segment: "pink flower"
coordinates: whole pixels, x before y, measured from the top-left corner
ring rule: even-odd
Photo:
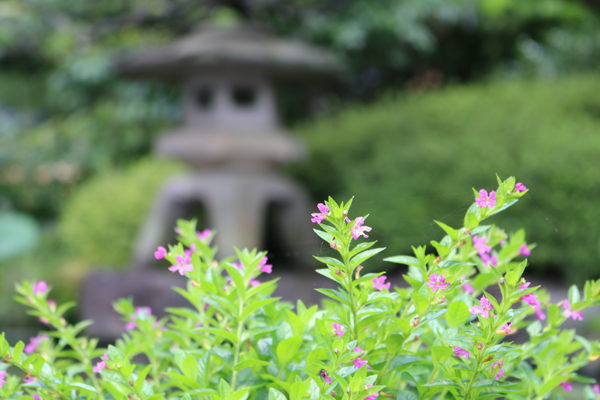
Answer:
[[[529,287],[531,283],[529,282],[527,282],[523,284],[518,287],[520,289],[525,289]]]
[[[531,253],[531,249],[530,251],[527,247],[527,243],[524,243],[520,248],[520,254],[525,257],[528,257]]]
[[[98,373],[102,370],[106,368],[106,363],[105,361],[101,361],[97,363],[95,367],[93,367],[93,371],[94,373]]]
[[[257,280],[251,279],[249,282],[250,286],[251,286],[255,287],[260,285],[261,282]]]
[[[149,315],[152,314],[152,311],[150,307],[135,307],[135,312],[136,314],[140,313],[144,313]]]
[[[359,357],[357,357],[353,360],[354,364],[354,368],[356,369],[360,369],[362,366],[366,365],[368,370],[370,367],[367,360],[363,360]]]
[[[565,309],[564,313],[563,311],[563,316],[567,318],[570,317],[574,320],[578,320],[582,321],[583,319],[583,315],[581,312],[577,311],[571,309],[571,306],[568,300],[564,300],[563,302],[563,306]]]
[[[33,286],[33,289],[34,295],[39,296],[40,296],[47,292],[48,291],[48,287],[46,282],[45,281],[41,281],[37,283],[36,282]]]
[[[515,185],[515,191],[521,193],[527,190],[527,188],[520,182]]]
[[[341,324],[335,323],[333,323],[334,332],[338,337],[342,337],[346,330],[342,329],[344,328]]]
[[[524,301],[528,304],[535,307],[538,307],[542,304],[537,299],[537,295],[532,293],[520,297],[522,298],[520,299]]]
[[[503,360],[499,360],[499,361],[493,363],[490,369],[492,373],[496,366],[497,364],[499,368],[499,369],[496,374],[494,379],[497,380],[499,380],[500,376],[503,378],[505,378],[504,374],[504,370],[501,368],[504,364]]]
[[[6,371],[0,371],[0,388],[2,388],[3,384],[7,383],[5,379],[6,377]]]
[[[40,334],[40,335],[33,337],[30,338],[30,342],[24,348],[24,353],[27,354],[33,353],[36,350],[37,346],[41,344],[43,340],[48,339],[49,339],[49,336],[45,334]]]
[[[490,301],[483,295],[480,300],[480,302],[481,306],[474,306],[469,309],[470,312],[474,315],[480,314],[484,318],[488,318],[489,316],[489,311],[487,310],[491,310],[494,308],[493,307]]]
[[[468,283],[466,283],[462,285],[462,287],[463,291],[468,292],[466,293],[472,294],[474,293],[474,289],[473,286]]]
[[[453,350],[455,351],[454,355],[458,357],[469,358],[470,356],[470,352],[457,346],[454,346]]]
[[[513,333],[513,331],[511,327],[513,323],[511,322],[506,323],[508,324],[503,325],[500,329],[500,333],[509,334]]]
[[[179,272],[181,276],[182,274],[183,276],[186,272],[190,272],[194,269],[192,265],[191,264],[191,259],[189,256],[185,256],[185,259],[182,255],[177,255],[176,258],[178,264],[174,265],[173,265],[168,269],[172,272]]]
[[[137,325],[135,321],[132,321],[125,323],[125,328],[126,330],[130,330],[135,329]]]
[[[32,383],[36,381],[37,379],[34,377],[30,377],[32,376],[23,378],[23,381],[26,383]]]
[[[542,321],[546,319],[546,317],[542,310],[541,311],[541,307],[537,306],[539,307],[535,307],[535,312],[538,319]]]
[[[376,289],[381,290],[385,289],[389,290],[391,284],[390,282],[386,283],[384,283],[387,278],[385,275],[383,275],[372,279],[373,285]]]
[[[312,213],[311,216],[313,217],[310,222],[316,223],[320,223],[327,218],[325,217],[330,214],[330,210],[329,210],[328,206],[320,202],[317,206],[320,212],[321,213]]]
[[[473,245],[477,250],[480,256],[482,256],[487,253],[491,252],[492,248],[492,247],[486,244],[487,242],[487,237],[483,236],[479,238],[478,236],[474,236],[472,237]]]
[[[598,384],[595,384],[593,387],[593,392],[596,394],[600,394],[600,388]]]
[[[196,244],[194,243],[192,243],[189,248],[190,249],[184,250],[184,255],[190,257],[192,256],[196,248]]]
[[[40,396],[36,394],[32,394],[32,398],[35,400],[41,400]]]
[[[479,192],[479,197],[476,197],[475,200],[477,204],[480,208],[486,207],[490,209],[494,207],[496,202],[496,193],[495,191],[491,191],[488,197],[488,191],[481,189]]]
[[[321,372],[321,376],[323,377],[325,382],[330,385],[332,384],[332,382],[331,378],[330,378],[325,370],[322,370]]]
[[[212,231],[209,229],[205,229],[202,231],[197,231],[196,234],[198,240],[203,241],[211,237]],[[210,244],[210,241],[207,243]]]
[[[272,270],[272,265],[268,264],[266,264],[268,259],[267,257],[264,257],[260,260],[259,265],[261,266],[260,270],[264,273],[271,274]]]
[[[233,266],[238,269],[241,270],[243,270],[243,265],[241,263],[237,262],[232,262],[232,266]]]
[[[438,291],[436,290],[441,289],[445,291],[447,286],[450,286],[450,283],[445,283],[445,279],[441,273],[438,277],[438,275],[432,273],[431,275],[430,273],[430,281],[425,284],[430,287],[431,287],[433,292]]]
[[[372,400],[376,399],[379,395],[379,393],[377,392],[365,398],[364,400]],[[367,387],[365,388],[370,388],[374,386],[374,385],[369,384],[365,386]]]
[[[156,259],[163,259],[167,253],[166,249],[164,247],[160,246],[159,246],[154,254]]]
[[[495,267],[497,267],[498,259],[496,254],[495,256],[495,254],[491,256],[487,254],[484,254],[480,256],[484,264],[488,265],[490,264]]]
[[[363,238],[368,238],[369,236],[365,234],[365,232],[369,232],[373,229],[372,228],[367,226],[363,226],[364,222],[364,217],[358,217],[355,219],[355,223],[354,225],[351,229],[351,233],[354,240],[356,240],[361,236],[365,237]]]
[[[568,383],[565,381],[566,382],[561,382],[561,387],[562,385],[563,389],[569,392],[572,391],[572,385]]]

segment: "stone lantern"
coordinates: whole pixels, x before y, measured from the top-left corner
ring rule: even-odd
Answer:
[[[158,137],[154,149],[157,154],[182,160],[192,167],[192,173],[172,178],[163,188],[139,235],[133,254],[133,272],[122,278],[97,271],[85,284],[82,308],[85,317],[97,320],[112,312],[109,300],[101,302],[96,298],[104,296],[113,299],[132,294],[137,305],[161,307],[175,303],[170,287],[176,283],[173,277],[148,267],[156,264],[153,254],[157,246],[173,243],[173,229],[178,218],[191,218],[191,209],[199,204],[206,212],[206,226],[217,230],[216,242],[221,257],[233,254],[233,247],[262,248],[268,210],[274,210],[279,227],[278,236],[290,253],[308,259],[314,240],[310,224],[310,209],[303,189],[277,173],[277,166],[306,157],[306,149],[298,140],[283,130],[278,121],[276,87],[279,82],[296,82],[312,88],[332,80],[339,69],[330,54],[298,42],[275,38],[259,27],[245,24],[229,27],[202,27],[191,34],[163,48],[144,50],[116,60],[117,72],[133,77],[181,81],[183,85],[184,125]],[[90,330],[96,335],[109,337],[107,323]],[[106,295],[96,284],[101,281],[115,293]],[[123,325],[118,321],[114,322],[111,333]]]

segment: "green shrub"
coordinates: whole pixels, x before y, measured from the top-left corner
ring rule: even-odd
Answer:
[[[184,170],[183,166],[173,161],[146,159],[125,170],[116,170],[96,176],[81,186],[67,203],[61,215],[59,228],[67,249],[82,262],[90,264],[102,264],[121,267],[128,264],[134,241],[140,227],[147,215],[159,190],[167,178]]]
[[[429,221],[437,219],[456,227],[464,210],[473,200],[473,192],[461,189],[475,184],[476,189],[492,189],[496,183],[489,177],[496,173],[503,178],[514,172],[534,194],[527,194],[522,207],[501,220],[509,230],[522,226],[528,231],[528,240],[544,245],[532,252],[533,269],[549,268],[561,271],[568,280],[573,281],[597,275],[600,252],[600,95],[600,76],[583,76],[548,82],[506,81],[446,89],[412,96],[390,96],[371,106],[355,107],[298,129],[298,133],[309,141],[312,154],[311,161],[294,172],[311,188],[316,200],[321,201],[329,194],[336,197],[356,195],[358,199],[377,198],[378,202],[367,204],[357,201],[354,206],[358,214],[370,211],[369,225],[378,225],[381,233],[372,235],[394,252],[404,252],[415,241],[426,244],[435,232]]]

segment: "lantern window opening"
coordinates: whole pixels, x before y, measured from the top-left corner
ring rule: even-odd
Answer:
[[[256,88],[252,86],[246,85],[241,85],[239,86],[234,86],[232,92],[232,101],[235,106],[239,108],[249,108],[254,107],[257,102],[257,97]]]

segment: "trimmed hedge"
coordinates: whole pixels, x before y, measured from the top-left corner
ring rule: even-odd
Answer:
[[[528,242],[544,244],[532,252],[530,259],[536,271],[561,271],[567,280],[575,281],[598,276],[600,269],[600,76],[567,77],[553,82],[506,81],[459,87],[451,87],[438,91],[406,96],[390,96],[370,106],[356,106],[297,129],[298,134],[307,140],[312,151],[310,162],[292,171],[312,189],[315,201],[322,201],[328,194],[340,199],[355,195],[354,214],[372,212],[367,225],[379,226],[371,233],[393,254],[410,251],[409,245],[440,238],[443,233],[430,222],[435,219],[457,227],[465,209],[473,200],[473,193],[462,189],[475,183],[476,190],[496,188],[496,182],[489,177],[496,173],[502,178],[513,175],[533,191],[524,198],[523,205],[506,216],[497,217],[507,229],[523,226],[528,233]]]
[[[141,225],[145,219],[161,187],[168,177],[185,170],[181,164],[173,161],[145,159],[124,170],[116,170],[98,175],[83,184],[69,200],[62,211],[59,226],[61,237],[68,251],[80,261],[89,265],[107,265],[115,267],[124,267],[129,263],[133,245]]]

